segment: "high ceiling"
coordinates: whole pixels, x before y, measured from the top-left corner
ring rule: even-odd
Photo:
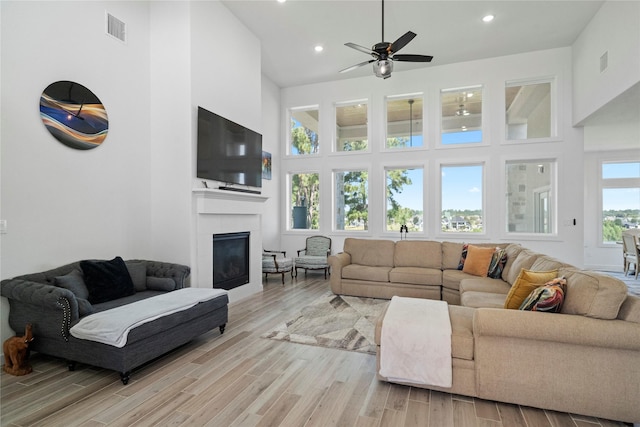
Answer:
[[[476,1],[385,0],[385,41],[392,42],[409,30],[418,34],[400,53],[434,55],[431,64],[395,62],[394,77],[400,71],[553,48],[570,46],[602,5],[602,0],[538,1],[521,0],[511,1]],[[338,73],[342,69],[372,58],[366,54],[344,46],[345,42],[351,42],[368,48],[381,41],[381,1],[357,0],[288,0],[282,4],[275,0],[227,0],[223,2],[234,15],[260,39],[262,44],[262,72],[280,87],[374,75],[371,66],[365,66],[347,73]],[[494,14],[496,19],[489,23],[483,23],[482,16]],[[321,53],[314,52],[314,46],[320,44],[325,48]]]

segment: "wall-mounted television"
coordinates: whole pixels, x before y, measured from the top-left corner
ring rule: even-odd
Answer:
[[[197,157],[197,178],[216,180],[224,183],[256,187],[262,187],[262,135],[245,127],[198,106]]]

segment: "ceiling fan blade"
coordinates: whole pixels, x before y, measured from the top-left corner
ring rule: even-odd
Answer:
[[[410,31],[409,31],[403,35],[394,42],[393,42],[389,48],[390,52],[394,53],[398,51],[408,44],[412,39],[416,37],[416,34]]]
[[[373,55],[377,55],[377,53],[368,48],[358,45],[354,43],[348,42],[349,43],[345,43],[345,46],[349,47],[367,54]]]
[[[400,55],[393,55],[392,59],[396,61],[415,62],[430,62],[433,58],[433,56],[424,55],[402,54],[398,54]]]
[[[377,60],[373,59],[372,60],[366,61],[349,67],[339,71],[341,72],[339,73],[344,73],[369,64]]]

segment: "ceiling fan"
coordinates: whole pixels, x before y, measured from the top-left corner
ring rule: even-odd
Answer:
[[[342,73],[347,72],[368,64],[373,63],[373,69],[376,76],[385,79],[389,78],[393,69],[393,61],[418,62],[430,62],[434,57],[426,55],[404,54],[395,54],[401,49],[409,43],[417,35],[411,31],[409,31],[392,43],[383,41],[376,44],[370,49],[364,47],[353,43],[345,43],[346,46],[371,55],[374,59],[357,64],[346,68],[340,71]],[[384,40],[384,0],[382,0],[382,40]]]

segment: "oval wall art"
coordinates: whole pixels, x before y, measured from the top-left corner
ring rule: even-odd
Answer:
[[[108,119],[106,111],[98,97],[81,84],[69,81],[59,81],[51,84],[43,91],[40,100],[40,112],[41,118],[46,128],[57,140],[71,148],[82,150],[92,149],[102,144],[108,134]]]

